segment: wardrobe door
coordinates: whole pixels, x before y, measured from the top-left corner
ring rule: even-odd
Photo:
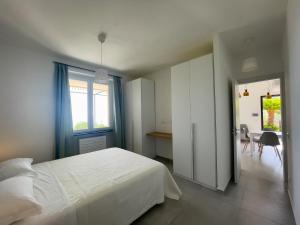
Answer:
[[[125,119],[126,125],[126,134],[125,132],[126,140],[126,149],[132,151],[133,151],[133,116],[132,118],[133,112],[133,104],[132,97],[133,99],[132,92],[132,82],[128,82],[126,83],[125,92],[125,111],[126,121]]]
[[[142,147],[142,132],[141,103],[141,79],[138,79],[131,81],[132,85],[132,136],[133,150],[134,152],[139,154],[143,154]]]
[[[148,136],[147,137],[147,133],[154,132],[155,130],[155,102],[154,85],[154,81],[141,78],[141,111],[142,119],[141,117],[142,123],[142,141],[143,155],[148,157],[153,158],[156,156],[155,145],[154,139]]]
[[[211,54],[190,61],[191,68],[190,71],[190,82],[191,116],[193,143],[193,153],[194,159],[193,163],[194,169],[194,180],[206,186],[214,188],[216,187],[216,155],[215,132],[214,84],[213,63],[212,55]]]
[[[190,108],[190,62],[186,62],[175,66],[171,68],[171,86],[172,108],[172,122],[173,144],[173,165],[174,173],[185,177],[191,179],[193,178],[192,156],[191,135]]]

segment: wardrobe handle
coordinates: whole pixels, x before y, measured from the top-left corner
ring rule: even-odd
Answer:
[[[195,179],[195,138],[194,134],[195,130],[195,123],[192,123],[191,126],[192,142],[192,175],[194,181]]]

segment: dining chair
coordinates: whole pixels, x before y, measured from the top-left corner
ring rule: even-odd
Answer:
[[[263,131],[275,131],[271,128],[263,128]]]
[[[257,144],[258,146],[258,151],[260,149],[261,145],[261,134],[260,136],[254,137],[253,138],[253,142]]]
[[[242,153],[245,152],[245,151],[247,148],[250,142],[250,137],[248,136],[249,130],[247,125],[245,124],[240,124],[241,140],[241,142],[244,142],[244,146],[242,150]]]
[[[268,132],[263,132],[263,133],[260,138],[260,142],[259,151],[260,155],[259,156],[261,159],[261,154],[262,156],[264,146],[272,146],[274,149],[275,153],[279,158],[282,163],[282,160],[278,149],[277,146],[280,145],[279,139],[276,133],[267,131]]]

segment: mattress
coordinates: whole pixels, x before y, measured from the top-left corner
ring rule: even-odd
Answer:
[[[127,225],[131,223],[153,206],[164,202],[164,197],[178,200],[181,196],[181,192],[167,168],[162,164],[153,160],[119,148],[112,148],[71,157],[38,164],[33,166],[38,175],[34,180],[34,193],[36,198],[42,205],[43,209],[42,214],[20,221],[16,225],[44,225],[48,224],[59,225]]]

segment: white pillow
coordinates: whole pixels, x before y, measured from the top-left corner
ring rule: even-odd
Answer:
[[[31,158],[15,158],[17,159],[13,159],[5,161],[0,163],[0,181],[1,181],[14,176],[23,175],[32,176],[36,175],[35,171],[32,169],[31,165],[33,161],[33,159]]]
[[[0,207],[0,225],[7,225],[19,220],[24,219],[28,217],[36,215],[41,213],[41,206],[34,197],[33,192],[33,182],[32,177],[22,176],[18,176],[10,178],[0,182],[0,200],[1,198]]]

